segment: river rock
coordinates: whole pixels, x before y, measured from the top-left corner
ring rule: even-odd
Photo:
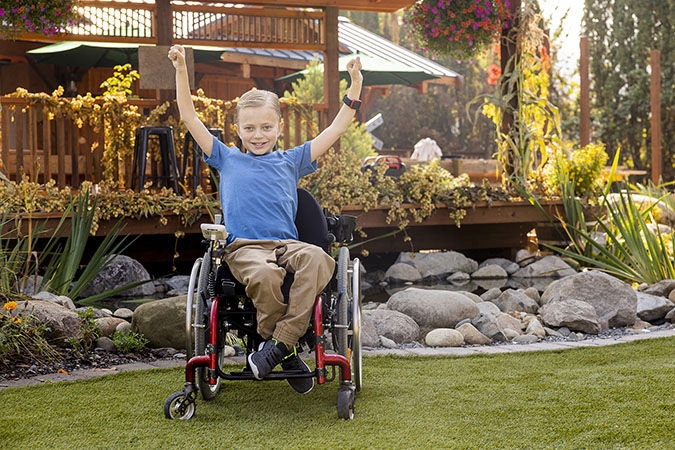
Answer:
[[[591,305],[596,311],[597,320],[602,330],[606,330],[610,328],[631,326],[635,323],[637,316],[637,295],[631,286],[603,272],[594,270],[580,273],[552,282],[542,295],[541,300],[542,306],[560,299],[576,299]]]
[[[146,269],[137,261],[125,255],[117,255],[104,267],[101,270],[80,294],[80,297],[88,297],[135,282],[150,280],[150,276]],[[149,296],[155,293],[155,288],[153,282],[148,282],[119,293],[120,296],[133,297],[142,297]]]
[[[112,352],[116,350],[113,341],[107,336],[100,336],[96,341],[96,348],[99,348],[107,352]]]
[[[186,275],[178,275],[170,277],[166,280],[166,284],[170,290],[176,291],[184,293],[187,293],[188,291],[190,276]]]
[[[113,317],[115,317],[127,320],[131,320],[133,315],[133,311],[131,309],[127,308],[117,308],[113,314]]]
[[[478,295],[471,292],[465,291],[455,291],[458,293],[462,294],[476,303],[482,303],[483,299],[479,296]]]
[[[506,289],[498,298],[491,301],[495,304],[504,312],[515,311],[521,311],[529,313],[536,313],[539,308],[539,304],[535,300],[528,296],[521,290]]]
[[[529,287],[523,291],[523,293],[534,300],[539,304],[541,297],[538,290],[537,289],[533,287]]]
[[[111,336],[116,330],[119,324],[127,321],[123,319],[114,317],[107,317],[103,318],[93,319],[100,331],[100,336]]]
[[[379,336],[384,336],[392,340],[398,344],[410,343],[418,340],[420,336],[420,329],[418,324],[410,317],[403,313],[392,310],[378,310],[364,311],[362,316],[367,317],[367,325],[374,328],[379,341]]]
[[[675,280],[671,279],[665,279],[667,280],[662,280],[648,287],[642,291],[646,294],[654,295],[658,296],[667,297],[675,290]]]
[[[535,335],[539,338],[544,338],[546,335],[546,331],[538,319],[534,318],[530,320],[525,331],[525,334]]]
[[[462,334],[465,343],[472,345],[490,345],[490,339],[475,328],[471,323],[465,323],[455,329]]]
[[[53,302],[65,307],[72,311],[76,310],[74,303],[70,298],[66,296],[62,296],[51,293],[47,291],[42,291],[32,295],[32,298],[37,299]]]
[[[37,294],[41,291],[43,281],[43,277],[40,275],[34,275],[25,279],[23,286],[19,286],[19,292],[31,297],[36,298],[40,298],[34,295]]]
[[[670,312],[666,314],[665,319],[675,324],[675,308],[670,311]]]
[[[637,292],[637,316],[644,321],[652,321],[664,318],[666,314],[674,308],[675,304],[663,296],[650,295],[643,292]]]
[[[467,282],[471,279],[470,275],[464,272],[459,271],[449,275],[446,279],[446,281],[450,283],[459,284]]]
[[[486,313],[488,314],[480,314],[479,316],[472,319],[471,324],[484,335],[492,340],[499,341],[506,341],[507,338],[498,324],[496,314]]]
[[[501,295],[501,289],[497,288],[491,288],[482,294],[481,297],[484,301],[491,301],[497,298]]]
[[[525,344],[538,342],[539,338],[538,336],[529,334],[524,334],[526,335],[521,335],[513,337],[513,342],[516,343]]]
[[[524,278],[551,277],[562,278],[576,274],[576,271],[569,266],[564,260],[554,255],[549,255],[520,269],[512,275],[513,277]]]
[[[405,252],[400,254],[396,262],[411,264],[418,269],[423,278],[435,276],[436,277],[443,278],[452,273],[460,271],[471,274],[478,268],[478,264],[475,260],[468,258],[462,254],[453,251],[447,252],[419,253],[413,253]]]
[[[421,328],[448,328],[453,327],[463,319],[479,316],[479,310],[474,301],[459,293],[450,291],[438,290],[426,290],[415,288],[410,288],[396,293],[390,297],[386,306],[390,310],[398,311],[414,319]]]
[[[596,309],[591,305],[583,301],[575,299],[561,299],[549,302],[542,306],[539,311],[543,321],[546,325],[554,327],[566,327],[572,330],[576,330],[591,334],[598,334],[602,329],[597,316]]]
[[[526,266],[535,261],[536,255],[526,249],[520,249],[516,254],[515,262],[521,267]]]
[[[511,275],[521,268],[520,266],[514,262],[508,259],[502,258],[489,258],[484,261],[479,265],[479,269],[486,266],[491,265],[497,265],[501,267],[505,270],[508,275]]]
[[[414,282],[423,279],[420,273],[413,265],[404,263],[396,263],[388,268],[384,276],[385,280],[393,282]]]
[[[501,312],[496,315],[497,322],[501,329],[509,328],[514,330],[521,334],[523,324],[520,320],[506,313]]]
[[[148,346],[153,348],[164,347],[172,347],[178,349],[184,349],[186,345],[185,320],[186,320],[186,303],[187,295],[180,295],[182,296],[172,297],[145,303],[136,308],[132,317],[132,329],[136,332],[143,334],[149,341]]]
[[[454,329],[444,328],[438,328],[431,331],[426,335],[425,340],[426,345],[433,347],[460,347],[464,340],[463,335],[458,331]]]
[[[25,318],[30,315],[39,323],[44,325],[49,329],[44,333],[47,340],[56,344],[62,345],[65,339],[76,338],[79,336],[81,328],[81,320],[77,313],[59,304],[53,302],[42,300],[29,300],[24,302],[19,302],[14,314]]]
[[[115,330],[117,333],[117,331],[126,332],[132,332],[131,323],[125,320],[118,324]]]
[[[497,279],[508,278],[508,274],[505,269],[498,265],[487,265],[481,268],[480,268],[471,274],[471,278],[476,279]]]
[[[374,319],[369,317],[366,311],[362,311],[361,334],[361,342],[362,346],[367,347],[380,347],[381,344],[379,334],[378,336],[377,331]]]
[[[477,306],[481,314],[492,314],[495,316],[501,312],[501,311],[497,305],[489,301],[484,301],[486,302],[477,303],[476,307]]]

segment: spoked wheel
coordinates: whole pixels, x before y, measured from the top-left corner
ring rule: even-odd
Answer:
[[[337,352],[349,359],[352,373],[352,379],[357,390],[361,390],[362,382],[362,351],[360,335],[361,329],[361,303],[360,260],[356,258],[350,262],[349,251],[346,247],[341,247],[338,262],[338,299],[336,311],[337,319],[333,325],[334,339]]]
[[[337,403],[338,417],[342,419],[348,420],[352,420],[354,417],[355,393],[352,387],[346,386],[341,386],[338,391],[337,399]]]
[[[164,405],[164,411],[166,419],[181,420],[188,420],[193,417],[196,409],[194,398],[185,394],[185,392],[175,392],[168,397]]]
[[[195,339],[194,348],[194,354],[197,356],[206,355],[206,346],[208,339],[208,329],[209,331],[208,317],[210,313],[206,299],[210,299],[209,287],[209,278],[212,271],[212,267],[210,249],[204,255],[199,272],[195,302],[193,326]],[[203,399],[208,400],[214,399],[220,389],[220,378],[216,377],[216,384],[212,385],[208,383],[207,369],[203,367],[196,368],[196,379],[199,390]],[[218,364],[222,364],[223,355],[222,344],[218,351]]]
[[[199,273],[202,264],[203,258],[198,258],[193,265],[190,276],[187,296],[186,309],[186,360],[189,361],[194,355],[193,351],[195,346],[193,326],[193,321],[195,318],[194,312],[196,307],[195,297],[195,289],[198,281]]]

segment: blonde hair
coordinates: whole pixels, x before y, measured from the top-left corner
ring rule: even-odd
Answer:
[[[235,121],[238,122],[239,118],[239,114],[242,109],[249,107],[256,107],[267,106],[274,109],[280,121],[281,119],[281,112],[280,103],[277,94],[266,90],[259,90],[254,88],[248,91],[241,96],[238,101],[235,110]]]

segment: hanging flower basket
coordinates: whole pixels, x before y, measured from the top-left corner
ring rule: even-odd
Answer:
[[[63,31],[64,26],[71,23],[77,17],[75,9],[76,0],[0,0],[0,35],[1,39],[16,38],[22,33],[35,33],[45,36],[52,36]]]
[[[408,25],[409,33],[414,37],[424,50],[439,55],[450,55],[461,60],[469,59],[481,51],[498,37],[503,29],[508,27],[510,5],[509,0],[420,0],[407,11],[404,17],[404,22]]]

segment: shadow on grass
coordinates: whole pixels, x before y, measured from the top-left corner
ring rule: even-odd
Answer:
[[[183,370],[167,369],[125,373],[84,381],[2,390],[3,413],[0,417],[0,441],[16,448],[259,448],[496,448],[674,448],[672,429],[675,417],[672,383],[675,378],[675,338],[663,338],[605,347],[515,354],[454,357],[372,357],[364,359],[364,388],[357,396],[354,421],[337,420],[336,404],[337,381],[317,387],[305,397],[297,394],[284,382],[224,382],[219,395],[211,402],[198,401],[195,417],[189,421],[169,421],[163,417],[162,407],[166,397],[183,386]]]

